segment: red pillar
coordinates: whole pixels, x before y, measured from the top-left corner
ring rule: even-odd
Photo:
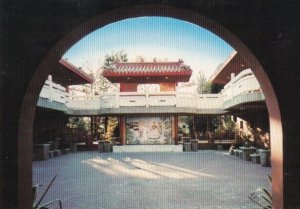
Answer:
[[[94,130],[94,119],[91,115],[90,120],[91,118],[91,126],[90,126],[92,137],[95,138],[96,136]]]
[[[174,132],[174,144],[177,145],[178,143],[178,115],[174,115],[174,120],[173,124]]]
[[[121,145],[126,145],[126,125],[125,116],[120,116],[120,121],[119,119],[120,123],[120,135]]]

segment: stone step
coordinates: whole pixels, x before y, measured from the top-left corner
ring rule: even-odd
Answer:
[[[127,145],[123,146],[113,146],[113,152],[119,152],[117,153],[124,152],[182,152],[183,150],[183,149],[182,145]]]

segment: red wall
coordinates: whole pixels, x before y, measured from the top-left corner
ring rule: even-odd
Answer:
[[[120,86],[120,92],[137,92],[137,85],[139,84],[135,83],[121,83]]]
[[[160,85],[160,91],[175,91],[176,84],[174,83],[162,83],[158,84]]]

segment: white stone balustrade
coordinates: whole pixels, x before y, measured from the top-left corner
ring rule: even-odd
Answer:
[[[252,92],[261,91],[259,84],[251,70],[244,70],[229,82],[219,94],[198,94],[173,91],[163,92],[147,92],[143,93],[137,92],[125,92],[103,93],[99,95],[95,95],[73,96],[66,92],[65,88],[48,80],[46,81],[39,97],[47,99],[50,101],[58,102],[66,105],[68,109],[79,110],[93,110],[113,108],[132,107],[168,107],[168,106],[184,108],[209,109],[223,109],[223,103],[234,98],[234,97]]]
[[[257,80],[250,69],[246,69],[248,70],[245,70],[240,73],[235,77],[227,84],[225,85],[223,90],[222,93],[224,101],[230,100],[231,99],[239,95],[257,91],[261,91],[261,88],[258,81]]]
[[[69,99],[69,95],[64,87],[58,84],[54,83],[50,80],[46,80],[46,81],[41,91],[39,96],[42,98],[48,99],[50,101],[58,102],[60,103],[67,104]]]

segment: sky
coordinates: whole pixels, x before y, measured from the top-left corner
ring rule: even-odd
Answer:
[[[196,80],[198,72],[201,71],[205,74],[207,78],[215,71],[219,64],[225,61],[228,56],[235,50],[232,47],[219,37],[207,30],[191,23],[172,18],[160,17],[140,17],[122,20],[105,26],[91,33],[80,40],[69,49],[62,57],[78,67],[82,67],[84,71],[88,68],[96,70],[103,61],[106,54],[111,54],[122,50],[127,53],[129,61],[136,61],[136,56],[142,56],[145,61],[151,61],[155,58],[162,60],[175,61],[182,59],[184,63],[190,66],[193,71],[192,77],[190,81]]]

